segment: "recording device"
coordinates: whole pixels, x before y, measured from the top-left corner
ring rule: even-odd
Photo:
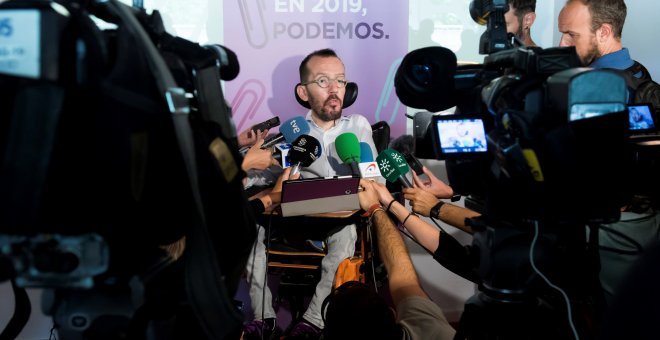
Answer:
[[[280,127],[278,134],[272,137],[265,140],[260,149],[266,149],[274,146],[279,143],[286,142],[290,143],[294,140],[301,135],[309,133],[310,129],[309,124],[303,116],[298,116],[285,120]]]
[[[0,63],[0,103],[5,125],[0,130],[0,262],[3,268],[0,279],[22,290],[28,287],[44,287],[43,300],[53,297],[46,313],[53,317],[56,331],[72,330],[61,338],[79,338],[101,334],[138,338],[148,334],[166,334],[175,327],[207,338],[231,338],[242,329],[242,314],[232,302],[256,235],[253,213],[244,192],[235,130],[220,81],[235,78],[240,68],[233,52],[221,46],[204,46],[167,34],[157,10],[150,14],[115,0],[44,2],[10,0],[0,2],[0,29],[4,46],[13,46]],[[5,329],[1,337],[15,338],[25,324],[17,318]],[[226,238],[216,232],[231,217],[235,237]],[[17,291],[15,311],[29,311],[30,299],[20,299]],[[183,241],[185,235],[186,256],[164,250]],[[129,301],[117,310],[102,301]],[[104,29],[95,24],[100,20],[110,24]],[[171,320],[166,326],[157,320]],[[83,313],[93,309],[94,316]]]
[[[274,127],[276,127],[280,125],[280,120],[278,116],[274,116],[274,117],[260,123],[256,124],[250,128],[253,131],[260,131],[269,130]]]
[[[435,259],[448,262],[448,269],[458,262],[470,267],[456,272],[473,272],[479,275],[479,292],[467,301],[456,335],[457,339],[533,338],[546,339],[574,337],[573,330],[589,333],[598,313],[570,319],[562,312],[568,304],[600,300],[597,255],[587,251],[598,247],[584,237],[587,225],[596,235],[599,223],[612,223],[619,219],[621,207],[630,200],[631,162],[627,101],[628,93],[624,78],[615,70],[583,68],[574,47],[547,48],[527,47],[514,48],[506,32],[502,14],[508,10],[505,0],[491,1],[471,1],[474,20],[488,23],[488,27],[480,42],[480,53],[488,53],[481,65],[457,65],[455,56],[450,50],[440,47],[429,47],[412,51],[404,57],[395,76],[396,94],[404,105],[435,112],[454,108],[454,115],[432,116],[428,144],[434,146],[436,158],[444,158],[450,182],[455,192],[479,202],[481,217],[466,220],[474,232],[472,245]],[[567,292],[565,301],[541,276]],[[388,178],[388,171],[380,170]]]
[[[498,29],[502,27],[506,28],[506,23],[504,15],[509,9],[508,0],[476,0],[470,2],[469,11],[472,19],[478,24],[487,26],[487,30],[481,35],[479,43],[479,54],[488,54],[507,49],[513,47],[506,30]]]
[[[290,163],[294,165],[290,173],[290,176],[297,174],[301,167],[308,167],[321,155],[322,151],[321,145],[317,139],[311,136],[303,134],[291,143],[291,147],[288,153]]]
[[[406,188],[411,188],[412,185],[406,176],[410,169],[403,155],[395,150],[389,148],[384,150],[377,156],[376,161],[383,177],[389,182],[398,182]]]
[[[356,135],[350,132],[340,134],[335,141],[335,148],[338,155],[342,161],[346,164],[350,166],[352,174],[358,176],[360,175],[358,164],[360,161],[360,143]]]
[[[419,161],[414,155],[417,146],[413,135],[401,135],[395,139],[390,142],[390,148],[395,150],[402,154],[406,160],[408,164],[415,172],[419,176],[424,175],[422,167],[423,166]]]
[[[403,155],[406,161],[412,170],[416,172],[414,173],[419,176],[423,176],[424,174],[423,170],[423,166],[419,160],[413,155],[410,153],[404,153]]]

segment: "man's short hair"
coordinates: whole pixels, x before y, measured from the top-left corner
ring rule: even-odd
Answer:
[[[514,15],[519,19],[521,23],[524,15],[531,12],[535,12],[536,0],[509,0],[507,3],[515,9]]]
[[[568,0],[567,4],[573,1],[581,1],[584,5],[588,7],[592,18],[591,30],[594,32],[604,24],[611,24],[615,38],[621,38],[627,12],[627,7],[624,0]]]
[[[329,48],[325,48],[323,49],[317,50],[309,54],[304,58],[299,67],[300,81],[305,83],[309,74],[309,69],[307,68],[307,64],[311,58],[316,56],[321,57],[335,57],[339,58],[335,51]]]

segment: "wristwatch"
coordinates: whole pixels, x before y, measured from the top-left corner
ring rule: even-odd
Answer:
[[[440,211],[441,207],[445,204],[445,202],[440,200],[436,205],[431,208],[430,213],[430,217],[437,218],[439,219],[440,217]]]

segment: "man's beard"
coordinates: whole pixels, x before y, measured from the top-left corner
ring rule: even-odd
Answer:
[[[590,42],[590,44],[589,48],[584,56],[580,57],[583,66],[588,66],[592,63],[598,58],[602,56],[598,49],[598,47],[594,36]]]
[[[515,34],[516,38],[517,36],[523,43],[525,40],[522,18],[521,17],[518,21],[519,24],[517,32]]]
[[[320,109],[316,111],[319,118],[323,121],[333,121],[341,117],[342,112],[341,101],[338,96],[334,95],[330,95],[326,100],[320,108]],[[335,109],[335,108],[327,103],[331,100],[336,100],[340,102],[339,107]]]

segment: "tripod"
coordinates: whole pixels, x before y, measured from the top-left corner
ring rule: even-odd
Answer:
[[[566,225],[540,224],[534,220],[515,227],[506,223],[485,224],[483,220],[475,219],[473,227],[475,231],[472,252],[479,261],[477,271],[481,279],[478,292],[467,300],[460,320],[455,339],[496,339],[501,340],[595,338],[604,302],[598,278],[598,249],[584,238],[586,230],[584,226],[576,224]]]

